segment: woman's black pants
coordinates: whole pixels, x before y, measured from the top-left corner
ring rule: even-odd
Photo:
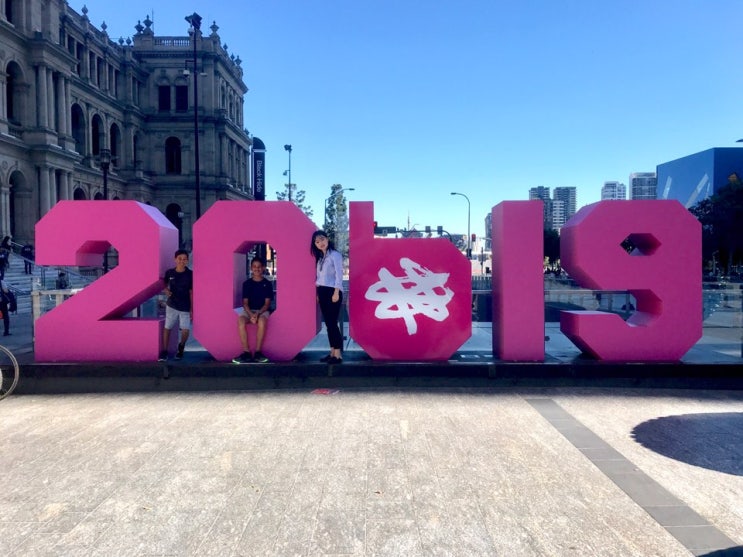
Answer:
[[[339,316],[343,301],[343,292],[339,291],[339,298],[337,302],[332,302],[332,296],[335,289],[331,287],[317,286],[317,296],[324,322],[327,328],[330,347],[334,349],[342,349],[343,343],[343,336],[339,327]]]

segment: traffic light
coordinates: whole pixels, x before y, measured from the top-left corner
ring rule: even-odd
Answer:
[[[426,225],[425,228],[425,233],[429,235],[431,234],[431,227],[430,225]]]
[[[438,225],[437,228],[437,233],[439,236],[443,234],[443,227],[442,225]]]

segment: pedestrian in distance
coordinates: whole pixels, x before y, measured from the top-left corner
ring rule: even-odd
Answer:
[[[163,344],[158,360],[167,362],[171,329],[178,323],[180,331],[180,339],[175,357],[178,361],[184,357],[185,345],[189,337],[192,318],[193,298],[193,271],[188,267],[189,255],[186,250],[177,250],[174,255],[175,261],[175,267],[167,270],[164,277],[164,293],[167,298],[165,322],[162,340]]]
[[[31,243],[27,243],[23,245],[21,251],[21,255],[24,259],[24,274],[33,274],[33,269],[35,257],[35,251],[34,247]]]
[[[69,282],[66,273],[63,271],[59,271],[57,278],[55,282],[55,288],[58,290],[64,290],[69,288]]]
[[[11,311],[16,311],[16,304],[15,297],[8,285],[4,280],[0,279],[0,312],[2,313],[2,317],[4,328],[3,336],[10,336],[10,318],[9,316]]]
[[[330,348],[330,353],[320,360],[332,364],[342,364],[342,352],[343,338],[338,321],[343,302],[343,261],[341,253],[337,251],[325,232],[319,229],[313,233],[311,241],[310,250],[316,261],[316,296],[327,331]]]
[[[242,300],[243,310],[238,316],[238,332],[242,347],[242,353],[231,361],[237,364],[245,364],[253,362],[266,363],[270,361],[261,351],[267,328],[268,319],[270,315],[270,306],[274,296],[272,283],[265,276],[265,264],[260,257],[254,257],[251,261],[251,276],[242,284]],[[256,325],[256,350],[252,354],[246,328],[247,325]]]
[[[11,247],[11,240],[10,236],[5,236],[0,244],[0,280],[4,280],[5,273],[8,267],[10,262]]]

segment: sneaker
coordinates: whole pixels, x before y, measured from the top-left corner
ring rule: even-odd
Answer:
[[[243,352],[238,356],[232,359],[232,362],[236,364],[245,364],[252,363],[253,361],[252,355],[248,352]]]
[[[340,364],[343,362],[342,358],[335,357],[331,357],[328,361],[329,364]]]
[[[258,362],[259,363],[268,363],[269,359],[259,351],[255,353],[254,357],[254,361]]]
[[[327,355],[319,360],[323,363],[327,363],[331,360],[332,356],[330,355]]]
[[[162,362],[167,361],[168,357],[168,355],[167,351],[164,350],[160,352],[158,359],[158,361]]]
[[[185,348],[185,344],[181,343],[179,343],[177,353],[176,351],[175,359],[178,360],[182,359],[184,355]]]

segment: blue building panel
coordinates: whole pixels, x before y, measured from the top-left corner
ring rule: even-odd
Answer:
[[[689,208],[711,195],[729,182],[729,177],[733,174],[737,174],[739,178],[743,179],[743,148],[713,148],[656,166],[657,178],[657,199],[675,199],[681,202],[685,207]]]

